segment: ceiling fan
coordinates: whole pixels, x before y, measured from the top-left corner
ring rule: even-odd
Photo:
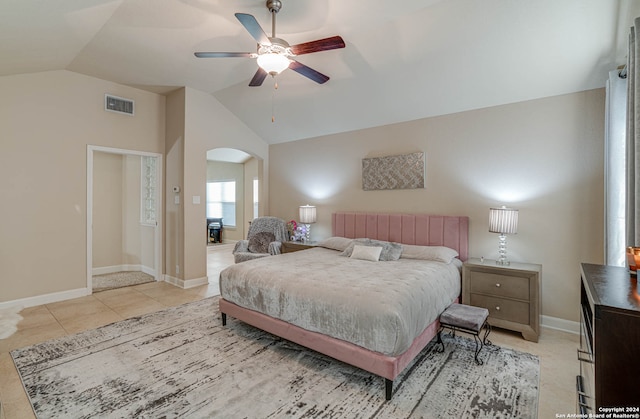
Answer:
[[[267,75],[275,76],[288,68],[320,84],[324,83],[329,80],[329,77],[295,60],[295,56],[334,49],[344,48],[345,44],[340,35],[290,46],[285,40],[276,37],[276,15],[280,10],[283,4],[278,0],[266,0],[266,6],[272,17],[272,36],[268,37],[255,18],[251,14],[238,13],[234,15],[257,42],[257,53],[243,52],[195,52],[195,56],[199,58],[239,57],[256,58],[259,67],[248,86],[261,86]]]

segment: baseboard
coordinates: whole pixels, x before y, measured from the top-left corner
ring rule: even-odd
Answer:
[[[125,264],[121,265],[117,265],[102,267],[92,268],[92,275],[100,275],[126,271],[141,271],[147,274],[151,275],[155,277],[155,269],[143,265],[137,264]]]
[[[4,302],[0,302],[0,308],[16,307],[16,306],[25,308],[62,301],[85,296],[92,294],[87,288],[81,288],[72,290],[58,292],[9,301]]]
[[[558,330],[574,334],[580,334],[580,323],[578,322],[563,319],[549,316],[541,315],[541,327],[548,328]]]
[[[173,277],[169,275],[164,275],[164,281],[178,287],[183,289],[187,289],[202,285],[209,284],[208,277],[197,278],[193,279],[183,280],[182,279]]]

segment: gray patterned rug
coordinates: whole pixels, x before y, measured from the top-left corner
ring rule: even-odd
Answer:
[[[96,275],[92,276],[92,288],[93,292],[98,292],[118,288],[142,284],[156,281],[153,276],[140,271],[123,271],[108,274]]]
[[[219,318],[217,296],[17,350],[11,353],[36,414],[39,418],[122,417],[266,418],[294,417],[369,418],[435,418],[496,417],[536,418],[538,402],[539,364],[537,356],[491,346],[481,356],[485,362],[481,367],[473,362],[472,340],[445,335],[446,349],[444,353],[437,353],[430,344],[395,382],[392,401],[385,401],[383,379],[278,338],[232,319],[222,328]]]

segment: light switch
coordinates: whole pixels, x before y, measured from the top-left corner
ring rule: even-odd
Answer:
[[[200,196],[193,196],[193,204],[200,204]]]

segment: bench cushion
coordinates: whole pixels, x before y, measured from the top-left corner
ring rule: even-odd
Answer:
[[[486,320],[490,312],[485,308],[476,307],[462,304],[455,303],[452,304],[441,314],[440,319],[441,324],[443,324],[479,332]]]

